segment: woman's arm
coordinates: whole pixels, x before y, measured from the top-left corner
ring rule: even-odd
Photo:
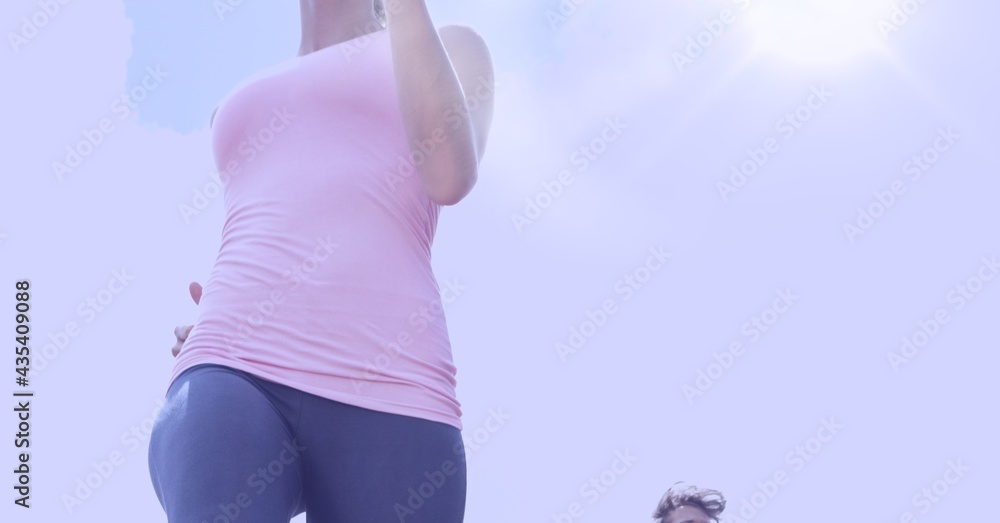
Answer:
[[[401,112],[412,152],[420,149],[420,142],[424,143],[424,149],[433,143],[433,149],[424,162],[416,166],[429,197],[440,205],[453,205],[466,196],[475,184],[478,176],[478,165],[491,115],[493,86],[492,67],[485,43],[475,32],[456,26],[448,26],[448,47],[456,56],[451,58],[431,19],[424,0],[386,0],[386,14]],[[477,83],[488,83],[489,100],[477,100],[477,104],[489,106],[470,115],[463,84],[468,88]]]

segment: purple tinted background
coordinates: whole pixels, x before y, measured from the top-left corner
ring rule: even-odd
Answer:
[[[681,480],[722,490],[731,502],[724,521],[900,521],[908,511],[918,521],[988,521],[996,512],[985,503],[998,483],[995,411],[1000,285],[984,263],[1000,257],[997,222],[1000,63],[995,26],[1000,7],[985,1],[927,2],[877,50],[834,65],[790,63],[772,53],[752,52],[753,29],[737,20],[682,72],[674,59],[729,2],[585,1],[563,21],[549,23],[560,2],[518,0],[505,2],[429,2],[436,22],[471,24],[488,40],[497,72],[496,113],[477,188],[461,203],[443,210],[433,253],[436,275],[467,287],[446,309],[470,449],[467,521],[647,521],[664,489]],[[13,506],[8,486],[3,521],[164,521],[146,469],[146,432],[169,377],[173,326],[193,322],[197,309],[186,294],[188,281],[205,281],[218,249],[223,214],[220,196],[187,221],[178,209],[213,182],[207,119],[214,105],[239,79],[297,52],[299,12],[295,3],[248,2],[219,16],[208,1],[149,6],[139,2],[68,3],[23,44],[11,40],[48,2],[3,5],[6,137],[0,252],[10,305],[15,279],[31,278],[34,344],[31,511]],[[72,173],[58,177],[51,167],[105,117],[115,126]],[[716,185],[772,138],[778,148],[736,192],[722,198]],[[111,104],[144,80],[149,66],[169,74],[123,119]],[[558,350],[609,299],[616,308],[575,352],[561,359]],[[8,409],[0,458],[10,471],[17,457],[9,436],[17,422]],[[889,352],[900,354],[903,336],[925,343],[906,364],[890,364]],[[787,140],[775,122],[796,111],[808,116]],[[862,234],[848,235],[844,223],[858,225],[859,207],[879,214]],[[650,248],[672,254],[659,271],[643,272]],[[512,218],[526,213],[527,199],[543,203],[538,217],[519,229]],[[599,143],[608,118],[626,126],[614,142]],[[553,198],[541,196],[566,169],[574,180]],[[804,111],[813,87],[833,93],[821,107]],[[908,165],[915,154],[935,161],[913,181]],[[786,289],[797,297],[781,314],[766,311]],[[931,152],[940,129],[958,135],[944,152]],[[627,300],[616,285],[630,275],[644,280]],[[774,323],[756,339],[744,325],[760,316]],[[952,485],[945,471],[958,460],[970,468]],[[122,457],[105,478],[96,476],[114,451]],[[134,278],[122,289],[108,281],[121,269]],[[586,169],[579,161],[580,147],[598,147]],[[13,357],[9,353],[2,371],[14,391]],[[831,419],[843,427],[832,438],[820,428]],[[614,460],[626,450],[637,459],[626,468]],[[743,350],[730,361],[722,354],[739,340]],[[113,296],[98,312],[88,298]],[[501,426],[487,420],[498,410],[508,416]],[[906,192],[885,197],[896,179]],[[807,447],[808,462],[796,459],[796,446]],[[961,285],[980,290],[959,300]],[[937,312],[947,324],[927,323]],[[608,486],[580,488],[592,479]]]

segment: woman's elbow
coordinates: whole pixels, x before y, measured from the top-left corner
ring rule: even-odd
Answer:
[[[430,199],[439,205],[446,206],[450,206],[459,202],[467,196],[475,185],[478,178],[478,170],[474,168],[470,170],[466,170],[460,174],[449,176],[441,183],[437,184],[433,187],[428,188],[427,192]]]

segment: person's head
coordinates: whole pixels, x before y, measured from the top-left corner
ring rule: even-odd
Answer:
[[[722,493],[716,490],[698,488],[694,486],[685,486],[678,482],[664,494],[653,514],[656,523],[718,523],[721,514],[725,508],[726,501]]]

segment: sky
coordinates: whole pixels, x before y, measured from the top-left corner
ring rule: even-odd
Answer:
[[[646,2],[635,0],[512,0],[501,2],[427,1],[434,23],[470,25],[486,39],[496,71],[495,113],[476,187],[463,201],[442,209],[433,248],[433,270],[439,281],[459,281],[468,289],[446,307],[469,459],[467,522],[648,522],[661,495],[677,481],[718,490],[729,500],[722,521],[948,522],[996,519],[987,502],[998,482],[996,403],[1000,300],[1000,242],[996,233],[1000,126],[999,4],[982,0],[925,1],[729,0]],[[149,479],[147,440],[172,370],[173,329],[198,317],[186,287],[206,279],[217,256],[224,213],[214,183],[208,124],[213,107],[241,80],[298,52],[297,2],[172,2],[38,0],[0,6],[6,45],[0,52],[8,127],[1,143],[7,164],[0,208],[0,283],[7,286],[7,332],[16,331],[17,281],[30,280],[30,385],[18,387],[15,354],[7,352],[5,394],[30,391],[30,436],[17,437],[19,397],[8,396],[1,456],[8,486],[20,478],[18,440],[29,441],[30,509],[12,503],[21,496],[7,487],[0,520],[33,522],[166,521]],[[208,193],[196,215],[180,211]]]

